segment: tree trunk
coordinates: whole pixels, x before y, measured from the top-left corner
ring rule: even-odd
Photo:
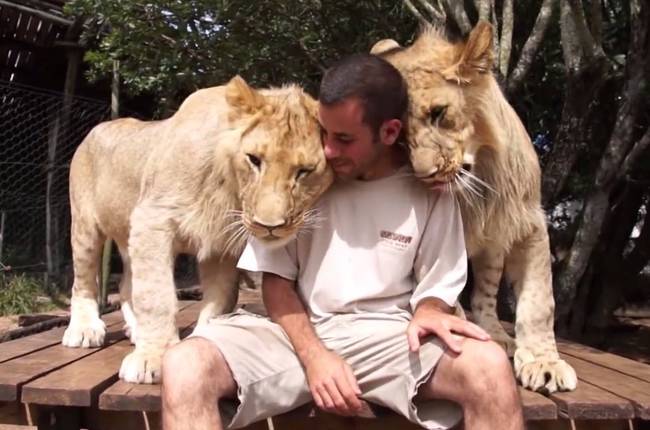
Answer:
[[[593,113],[599,106],[601,90],[609,77],[608,63],[602,60],[583,66],[575,75],[567,74],[566,89],[560,124],[554,138],[554,143],[545,163],[542,180],[542,202],[545,207],[551,206],[562,191],[576,161],[583,153],[588,144],[587,140],[589,120]]]
[[[650,70],[650,62],[647,57],[650,53],[650,3],[632,0],[632,10],[631,41],[629,46],[622,103],[617,113],[616,123],[607,147],[601,158],[594,185],[586,200],[576,236],[566,264],[558,275],[556,285],[559,298],[557,312],[558,326],[566,328],[571,307],[576,294],[576,287],[584,274],[591,256],[596,246],[609,206],[609,198],[614,185],[621,174],[620,170],[638,135],[639,114],[647,107],[645,92],[647,88],[647,75]]]
[[[509,98],[512,98],[513,94],[516,93],[527,74],[543,40],[558,0],[544,0],[541,6],[533,28],[521,51],[520,58],[510,76],[507,83],[507,91]]]
[[[628,242],[633,228],[636,223],[638,211],[643,202],[644,189],[634,183],[626,183],[618,203],[614,204],[615,209],[608,218],[599,242],[598,248],[593,257],[590,266],[597,268],[595,276],[590,279],[583,279],[581,286],[590,300],[574,304],[571,320],[572,336],[576,337],[582,335],[586,328],[592,332],[605,329],[609,324],[612,312],[617,306],[624,291],[623,285],[629,278],[626,273],[621,272],[623,261],[623,252]],[[585,321],[585,315],[589,315],[588,321]]]

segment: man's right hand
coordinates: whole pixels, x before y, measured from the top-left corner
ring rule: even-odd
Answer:
[[[358,396],[362,394],[350,365],[338,355],[324,348],[322,351],[314,355],[304,364],[311,393],[317,406],[324,411],[345,416],[355,416],[362,409],[362,404]]]

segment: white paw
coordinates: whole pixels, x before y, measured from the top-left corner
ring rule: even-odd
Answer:
[[[574,369],[567,363],[563,360],[559,359],[537,358],[528,350],[521,348],[515,352],[514,359],[515,374],[524,388],[548,394],[558,391],[574,391],[577,385],[577,376]]]
[[[159,383],[161,379],[161,366],[163,351],[158,349],[146,351],[140,351],[137,349],[127,355],[122,362],[119,374],[120,378],[127,382],[148,384]]]
[[[80,347],[84,348],[97,347],[103,345],[106,332],[106,328],[105,324],[101,319],[97,317],[75,318],[73,314],[70,323],[63,335],[62,344],[68,347]]]
[[[136,325],[132,326],[127,323],[125,323],[123,327],[123,331],[125,334],[129,339],[131,344],[134,345],[136,344]]]

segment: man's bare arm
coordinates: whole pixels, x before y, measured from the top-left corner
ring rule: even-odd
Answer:
[[[263,300],[270,318],[283,328],[290,340],[306,372],[310,390],[318,407],[327,411],[344,415],[355,415],[361,408],[361,403],[357,396],[361,394],[356,380],[349,365],[340,357],[326,348],[316,334],[302,302],[295,289],[295,282],[270,273],[264,273],[262,284]]]
[[[295,289],[295,282],[270,273],[264,273],[262,285],[263,300],[270,318],[284,329],[291,341],[300,361],[304,364],[316,356],[327,350],[316,334],[307,314],[306,310]]]

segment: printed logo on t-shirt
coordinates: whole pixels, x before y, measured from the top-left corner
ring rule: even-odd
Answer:
[[[381,242],[391,246],[393,248],[402,250],[406,249],[413,239],[411,236],[404,235],[397,233],[384,230],[381,230],[380,233]]]

